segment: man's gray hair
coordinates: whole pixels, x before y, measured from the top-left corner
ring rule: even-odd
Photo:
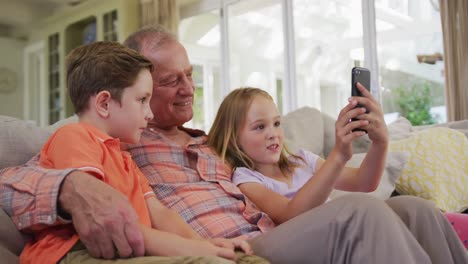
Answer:
[[[161,25],[149,25],[143,27],[129,36],[127,38],[124,42],[123,45],[137,51],[141,53],[143,48],[146,47],[153,49],[157,48],[168,42],[177,41],[177,36],[176,36]]]

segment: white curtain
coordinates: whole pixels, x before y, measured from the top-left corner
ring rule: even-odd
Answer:
[[[141,14],[141,26],[158,24],[162,25],[167,29],[177,36],[178,30],[178,26],[180,17],[179,12],[179,5],[178,0],[140,0]]]
[[[448,120],[453,121],[468,119],[468,0],[439,0],[442,25],[444,48],[445,78],[445,85]]]

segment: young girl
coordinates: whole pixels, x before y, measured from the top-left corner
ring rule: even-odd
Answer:
[[[359,98],[350,98],[348,105],[341,110],[336,125],[336,144],[326,161],[307,150],[301,150],[296,154],[291,154],[283,144],[284,138],[280,115],[270,95],[261,89],[253,88],[241,88],[231,92],[222,103],[208,137],[208,144],[234,169],[233,180],[245,195],[278,224],[282,223],[325,202],[334,188],[347,191],[369,192],[375,190],[380,180],[384,168],[388,143],[387,129],[379,105],[362,85],[357,85],[365,97]],[[362,131],[352,131],[358,127],[367,131],[372,143],[366,157],[359,168],[349,168],[344,166],[352,155],[352,141],[366,133]],[[359,103],[370,111],[366,114],[364,108],[354,108]],[[357,121],[349,122],[352,118],[357,118]]]
[[[388,134],[380,106],[366,89],[358,83],[358,88],[364,97],[351,97],[348,104],[341,110],[335,125],[335,147],[325,161],[313,153],[303,150],[294,155],[290,153],[283,144],[283,131],[281,127],[281,117],[271,97],[264,91],[254,88],[243,88],[232,91],[223,101],[208,136],[208,144],[234,169],[233,180],[245,195],[278,224],[285,222],[297,215],[297,221],[304,219],[298,215],[304,212],[314,214],[313,208],[320,206],[326,201],[333,188],[349,191],[369,192],[376,189],[384,169],[388,143]],[[394,212],[388,215],[388,222],[403,222],[402,229],[396,228],[391,231],[398,235],[410,231],[413,237],[403,238],[397,243],[409,243],[416,240],[427,255],[429,263],[468,263],[468,255],[452,226],[433,204],[417,197],[403,196],[394,197],[382,202],[370,196],[362,199],[372,202],[377,207],[387,207]],[[352,141],[366,133],[355,128],[365,129],[372,143],[365,158],[359,168],[349,168],[344,165],[352,156]],[[332,212],[331,208],[341,203],[345,196],[316,209],[325,212]],[[354,108],[358,103],[370,111],[368,112],[363,108]],[[311,223],[310,228],[316,228],[318,223]],[[358,210],[352,216],[360,218]],[[377,243],[381,238],[374,234]],[[423,263],[418,260],[410,263]],[[463,232],[460,227],[455,225],[457,229]],[[336,221],[340,222],[340,217],[336,217]],[[287,225],[296,223],[292,220]],[[335,226],[332,220],[329,225]],[[356,117],[357,121],[349,121]],[[422,234],[430,236],[424,238]]]

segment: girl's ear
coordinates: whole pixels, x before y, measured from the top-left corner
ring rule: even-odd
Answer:
[[[107,91],[101,91],[96,96],[95,95],[94,106],[98,115],[104,118],[107,118],[109,115],[110,114],[109,109],[109,104],[112,99],[112,98],[109,92]]]

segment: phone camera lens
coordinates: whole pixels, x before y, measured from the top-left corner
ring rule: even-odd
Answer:
[[[358,70],[355,72],[358,74],[360,74],[360,71]]]

